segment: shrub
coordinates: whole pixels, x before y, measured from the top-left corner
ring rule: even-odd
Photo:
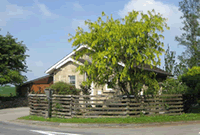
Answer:
[[[182,82],[184,82],[189,88],[188,94],[199,94],[200,92],[200,67],[198,67],[194,66],[193,68],[189,69],[187,73],[182,75],[181,78]]]
[[[162,94],[183,94],[187,93],[188,89],[188,87],[183,83],[176,79],[172,78],[168,78],[161,84],[162,88]]]
[[[75,88],[76,87],[68,83],[62,82],[57,82],[53,84],[49,87],[47,87],[55,90],[54,93],[60,95],[79,95],[80,94],[80,90]]]
[[[182,76],[191,76],[200,75],[200,66],[195,66],[190,69],[188,69],[188,72]]]
[[[81,91],[83,95],[90,95],[91,93],[91,86],[89,85],[85,85],[81,84],[80,87],[80,91]],[[86,103],[90,102],[86,100],[90,100],[90,97],[85,97],[83,98],[87,101],[84,103]],[[90,105],[86,105],[86,107],[93,107]]]
[[[85,87],[82,83],[80,86],[80,89],[84,96],[85,95],[90,95],[91,93],[91,86],[89,85],[90,86],[85,85]]]

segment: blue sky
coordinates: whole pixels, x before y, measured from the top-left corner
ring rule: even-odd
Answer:
[[[181,35],[182,31],[179,28],[183,26],[179,17],[183,14],[178,10],[178,4],[180,0],[76,0],[78,1],[70,0],[5,0],[1,0],[0,9],[0,34],[5,36],[8,31],[16,38],[18,38],[18,41],[23,41],[29,50],[26,54],[30,55],[27,60],[28,69],[32,71],[25,74],[28,78],[28,81],[45,75],[45,71],[54,64],[72,51],[73,49],[68,41],[68,35],[69,33],[73,35],[75,34],[75,29],[79,26],[85,28],[84,21],[89,19],[95,22],[103,10],[107,15],[113,14],[114,19],[124,17],[130,11],[134,10],[141,11],[145,13],[149,10],[155,9],[156,12],[160,12],[164,17],[168,18],[168,25],[171,29],[163,33],[165,37],[164,44],[165,42],[165,49],[167,48],[167,44],[170,44],[171,50],[176,51],[176,55],[180,55],[184,50],[183,46],[178,46],[178,42],[174,40],[176,35]],[[161,67],[162,68],[164,64],[164,54],[161,58],[162,62]]]

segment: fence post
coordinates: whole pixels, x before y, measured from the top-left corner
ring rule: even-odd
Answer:
[[[48,103],[48,117],[51,118],[51,114],[52,106],[52,92],[49,93],[49,99],[48,97],[49,102]]]
[[[147,113],[145,112],[144,99],[144,95],[139,96],[141,97],[141,106],[140,106],[143,114]]]
[[[30,99],[31,95],[29,93],[28,98],[28,105],[29,109],[31,106],[31,97]],[[29,110],[29,115],[31,115],[31,109],[30,109]]]
[[[71,119],[73,117],[72,114],[72,105],[73,99],[73,95],[71,95],[70,106],[70,113]]]
[[[52,105],[52,95],[54,90],[52,89],[46,89],[44,90],[46,95],[48,99],[48,118],[52,118],[51,117],[52,113],[51,115]]]
[[[157,113],[159,116],[161,108],[160,105],[160,95],[158,95],[160,94],[156,95],[157,103],[158,101],[157,108],[158,113],[157,111]]]
[[[130,105],[130,101],[128,100],[130,100],[127,94],[127,99],[126,104],[127,102],[126,111],[126,117],[129,117],[129,113]]]

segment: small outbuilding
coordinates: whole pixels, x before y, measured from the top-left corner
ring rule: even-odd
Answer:
[[[48,76],[44,76],[30,81],[26,82],[20,86],[18,87],[17,88],[17,94],[18,92],[20,96],[26,96],[29,95],[27,94],[31,92],[38,93],[44,93],[44,89],[47,87],[49,87],[52,83],[53,85],[53,76],[51,75],[46,75]]]

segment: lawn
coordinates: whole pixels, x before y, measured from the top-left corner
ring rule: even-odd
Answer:
[[[13,97],[14,95],[15,97],[16,93],[15,87],[7,86],[3,86],[5,87],[0,86],[0,96],[6,96],[4,97],[10,96],[10,92],[11,93]]]
[[[127,123],[131,124],[138,123],[149,123],[160,122],[158,123],[167,122],[183,121],[200,120],[200,114],[191,113],[189,114],[185,114],[173,116],[165,115],[149,116],[135,117],[117,118],[71,118],[67,119],[57,118],[53,118],[47,119],[42,117],[36,116],[31,115],[22,117],[18,119],[30,120],[41,121],[53,122],[66,123],[116,123],[114,124],[120,123],[118,124],[125,123],[123,124]]]

